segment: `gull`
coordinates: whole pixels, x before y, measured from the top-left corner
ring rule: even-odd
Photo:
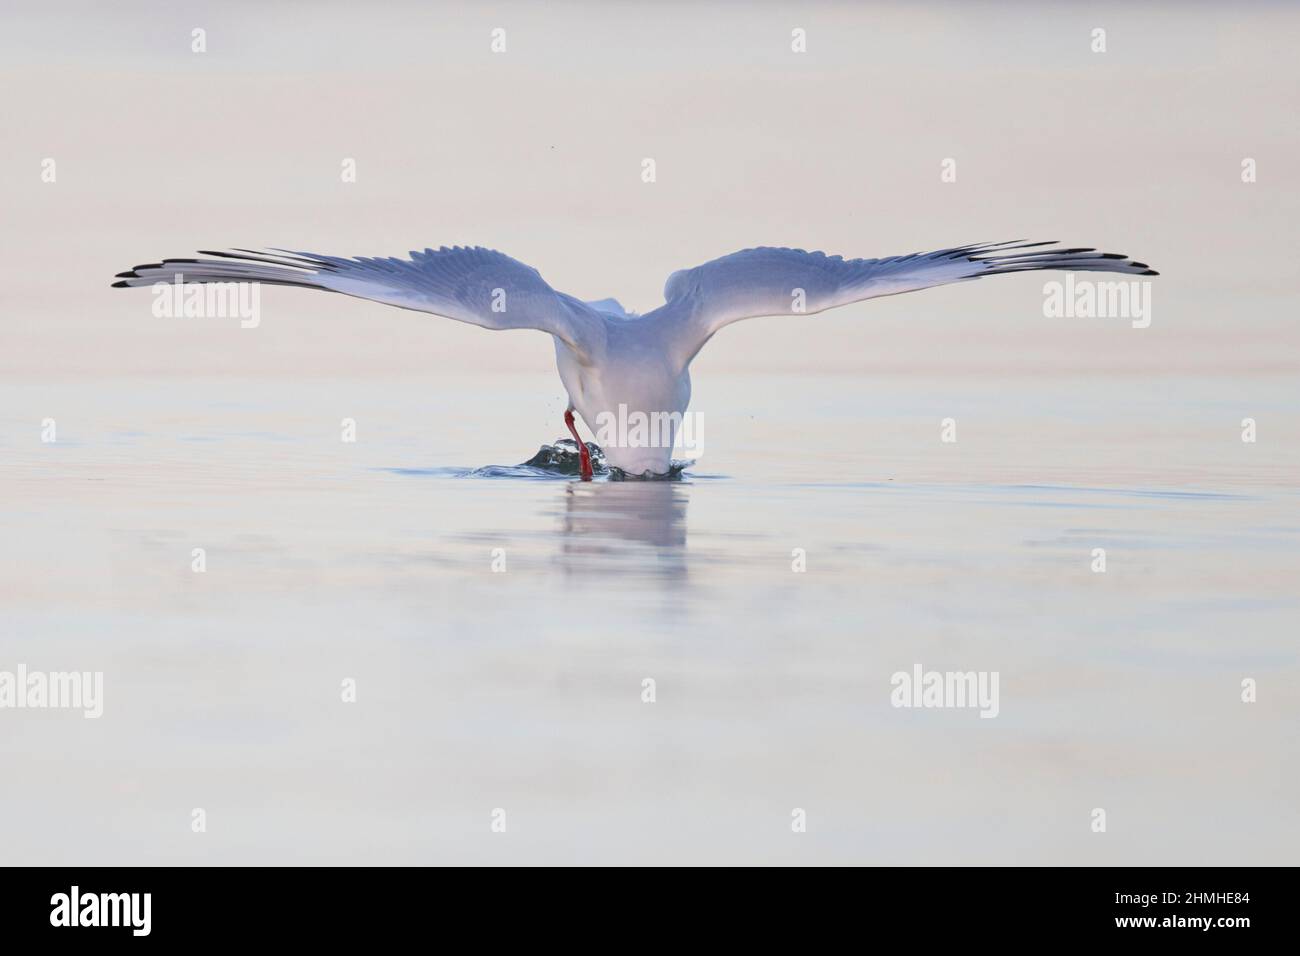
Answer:
[[[1120,254],[1019,240],[973,244],[880,259],[851,259],[793,248],[751,247],[668,276],[662,305],[643,315],[630,314],[614,298],[584,301],[551,288],[535,269],[493,249],[460,246],[409,252],[409,258],[340,257],[282,249],[199,251],[200,258],[167,259],[119,273],[114,287],[138,287],[166,283],[258,283],[331,291],[472,324],[490,330],[536,329],[553,336],[559,375],[569,398],[564,420],[578,447],[583,481],[594,477],[589,453],[576,428],[574,411],[599,438],[608,464],[633,477],[659,477],[672,471],[671,451],[691,396],[690,363],[720,329],[738,320],[777,315],[802,317],[859,301],[989,276],[1037,270],[1093,271],[1156,276],[1147,265]],[[658,428],[609,427],[638,415]]]

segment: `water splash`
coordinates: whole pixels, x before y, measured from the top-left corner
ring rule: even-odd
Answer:
[[[572,479],[582,474],[582,459],[577,450],[577,442],[569,438],[559,438],[554,445],[542,445],[532,457],[522,464],[494,464],[471,471],[464,477],[531,477]],[[592,440],[585,444],[591,459],[591,471],[595,477],[609,481],[680,481],[682,472],[694,462],[672,462],[666,475],[631,475],[604,460],[604,451]]]
[[[529,469],[547,476],[578,477],[581,472],[581,460],[577,443],[571,439],[558,439],[554,444],[543,444],[532,458],[513,469],[496,466],[475,470],[470,476],[497,477],[500,471],[512,472],[522,469]],[[692,462],[672,460],[669,472],[665,474],[655,474],[648,472],[641,475],[633,475],[607,463],[602,449],[593,442],[586,442],[594,476],[614,481],[639,480],[680,480],[683,472]]]
[[[535,455],[526,462],[514,466],[492,465],[471,469],[467,468],[447,467],[425,469],[397,468],[383,469],[395,474],[467,478],[568,479],[579,477],[581,472],[580,457],[576,441],[565,437],[552,444],[543,444]],[[593,442],[586,442],[595,478],[610,481],[681,481],[686,468],[692,465],[693,461],[672,461],[668,474],[651,474],[633,475],[607,463],[602,449]]]
[[[573,439],[559,439],[553,445],[543,444],[532,458],[516,467],[537,469],[549,474],[567,476],[579,476],[581,460],[577,444]],[[602,449],[593,442],[585,442],[589,454],[594,475],[607,476],[611,473]]]

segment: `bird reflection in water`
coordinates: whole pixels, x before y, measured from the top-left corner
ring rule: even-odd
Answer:
[[[673,481],[616,481],[566,484],[562,528],[561,561],[566,572],[632,574],[679,580],[686,577],[686,512],[689,499],[689,484]]]

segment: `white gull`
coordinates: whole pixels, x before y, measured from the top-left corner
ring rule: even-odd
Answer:
[[[760,316],[813,314],[858,301],[987,276],[1034,270],[1102,271],[1139,275],[1158,274],[1127,256],[1080,248],[1049,248],[1053,242],[1012,242],[975,244],[882,259],[849,259],[796,249],[763,247],[744,250],[668,276],[663,305],[642,316],[629,315],[614,299],[585,302],[551,288],[536,270],[494,250],[476,247],[447,247],[411,252],[409,258],[345,258],[290,250],[199,252],[204,258],[169,259],[120,272],[116,286],[137,287],[171,282],[192,283],[256,282],[332,291],[462,321],[492,330],[531,329],[549,333],[554,338],[559,374],[570,400],[564,418],[581,451],[583,478],[591,478],[591,465],[573,419],[574,410],[601,439],[607,463],[634,477],[669,473],[673,439],[690,402],[690,362],[718,330],[735,321]],[[608,429],[608,423],[638,415],[667,429]]]

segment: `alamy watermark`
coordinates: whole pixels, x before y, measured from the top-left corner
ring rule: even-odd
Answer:
[[[0,670],[0,709],[81,709],[86,719],[98,719],[103,714],[103,672],[54,672],[28,671],[26,665],[19,663],[14,671]]]
[[[669,448],[687,454],[699,455],[703,453],[703,418],[698,412],[629,412],[627,404],[619,404],[617,412],[604,411],[596,415],[595,440],[600,447],[629,448]]]
[[[50,898],[51,910],[49,921],[52,927],[129,927],[135,937],[148,936],[151,931],[151,893],[104,893],[82,892],[78,885],[72,885],[68,893],[56,893]]]
[[[911,672],[899,671],[892,674],[890,701],[894,708],[979,708],[981,718],[996,718],[1000,710],[999,695],[999,671],[977,671],[956,672],[924,671],[920,663],[916,663]]]
[[[1144,329],[1151,325],[1151,282],[1142,280],[1108,281],[1076,279],[1073,273],[1067,273],[1064,281],[1052,280],[1043,285],[1043,316],[1050,318],[1117,318],[1130,319],[1133,328]]]
[[[154,316],[162,318],[240,318],[241,328],[256,328],[260,323],[260,282],[201,283],[185,284],[183,274],[178,272],[171,283],[163,282],[154,283],[151,290],[154,296],[152,311]]]

